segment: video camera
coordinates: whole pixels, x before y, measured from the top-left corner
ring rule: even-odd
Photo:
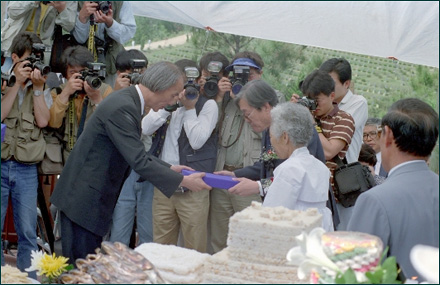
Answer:
[[[101,63],[91,62],[87,62],[87,68],[81,71],[80,72],[81,76],[76,77],[87,82],[89,86],[93,88],[93,89],[97,89],[101,87],[102,82],[105,78],[105,64]]]
[[[232,85],[232,91],[234,94],[238,94],[243,86],[248,82],[248,81],[250,70],[249,66],[245,66],[235,65],[237,66],[233,66],[233,77],[229,78]]]
[[[45,45],[41,43],[35,43],[33,44],[32,45],[32,52],[30,56],[25,59],[26,60],[30,61],[30,63],[25,64],[24,67],[31,67],[33,71],[35,68],[39,70],[43,76],[48,75],[51,71],[51,70],[50,66],[44,64],[44,59]]]
[[[136,59],[132,59],[130,60],[130,64],[132,71],[132,73],[128,74],[123,76],[123,78],[129,78],[130,80],[130,84],[135,84],[139,83],[139,79],[142,72],[142,69],[147,66],[147,61],[145,60]]]
[[[297,103],[308,108],[311,112],[312,111],[316,110],[317,107],[316,100],[308,98],[309,97],[303,96],[305,97],[300,98]]]
[[[185,69],[184,69],[187,79],[187,81],[185,85],[184,84],[185,94],[186,98],[190,100],[196,99],[199,95],[200,87],[195,81],[199,76],[199,72],[197,68],[195,67],[185,67]]]
[[[204,85],[204,89],[205,93],[208,98],[212,98],[216,96],[219,90],[218,89],[218,85],[219,77],[218,75],[223,65],[221,62],[217,61],[212,61],[208,64],[207,68],[211,75],[211,76],[207,78],[205,83]]]

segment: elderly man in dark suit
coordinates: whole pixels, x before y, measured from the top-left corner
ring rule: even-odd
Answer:
[[[398,101],[393,104],[386,115],[382,119],[382,133],[380,139],[383,166],[389,177],[381,184],[360,195],[355,204],[352,217],[349,221],[347,229],[351,231],[365,232],[380,237],[385,247],[389,246],[388,255],[395,257],[407,279],[418,275],[410,260],[410,251],[415,245],[422,244],[439,248],[439,176],[430,170],[426,162],[435,146],[439,134],[438,115],[433,108],[421,100],[413,98],[407,98]],[[422,281],[423,277],[417,280]]]
[[[78,258],[83,258],[100,246],[103,236],[108,232],[113,212],[123,184],[129,173],[130,168],[137,172],[142,178],[149,181],[159,189],[169,198],[180,185],[196,191],[212,188],[202,181],[203,173],[199,173],[184,177],[179,172],[183,169],[188,167],[176,165],[172,166],[146,153],[144,146],[140,139],[142,114],[147,107],[156,111],[166,106],[175,104],[179,94],[183,89],[183,75],[179,68],[170,62],[159,62],[151,67],[141,76],[139,84],[118,91],[111,94],[97,107],[76,144],[65,166],[51,198],[51,202],[59,208],[61,212],[62,254],[69,258],[72,263]]]

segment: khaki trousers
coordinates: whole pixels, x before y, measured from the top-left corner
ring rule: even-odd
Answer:
[[[242,210],[251,205],[252,201],[261,202],[261,196],[257,194],[245,197],[234,194],[230,194],[227,190],[214,188],[210,192],[210,236],[213,253],[219,252],[227,246],[227,238],[229,226],[229,219],[233,214]]]
[[[168,198],[155,187],[153,202],[153,239],[155,243],[177,245],[180,229],[183,235],[183,243],[185,248],[194,249],[205,254],[207,245],[207,225],[209,210],[209,191],[194,192],[190,191],[183,193],[177,192]]]

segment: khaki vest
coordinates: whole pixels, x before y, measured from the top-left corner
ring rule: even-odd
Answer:
[[[1,156],[2,160],[9,160],[13,156],[18,162],[28,164],[34,164],[43,160],[46,147],[46,143],[43,137],[42,130],[37,126],[33,112],[33,101],[32,88],[29,88],[25,96],[20,111],[18,105],[18,95],[15,100],[10,112],[3,122],[7,127],[4,141],[1,145]]]

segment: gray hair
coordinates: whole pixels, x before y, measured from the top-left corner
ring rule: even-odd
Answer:
[[[278,138],[281,137],[282,133],[286,132],[295,148],[302,147],[307,145],[313,134],[313,120],[309,110],[302,105],[290,102],[286,102],[280,104],[271,110],[271,123],[270,130],[273,135]]]
[[[158,92],[166,90],[176,84],[179,80],[183,80],[183,74],[181,70],[175,65],[170,62],[162,61],[155,64],[150,67],[141,75],[140,79],[140,83],[146,87],[153,92]]]
[[[245,98],[250,106],[259,110],[263,107],[265,103],[269,103],[269,105],[273,107],[278,104],[278,98],[276,92],[269,84],[262,80],[253,80],[246,83],[246,84],[237,95],[235,99],[235,102],[238,106],[240,99]]]
[[[372,125],[381,126],[381,122],[382,120],[378,118],[377,118],[372,117],[368,118],[365,124],[365,126],[366,126]]]

